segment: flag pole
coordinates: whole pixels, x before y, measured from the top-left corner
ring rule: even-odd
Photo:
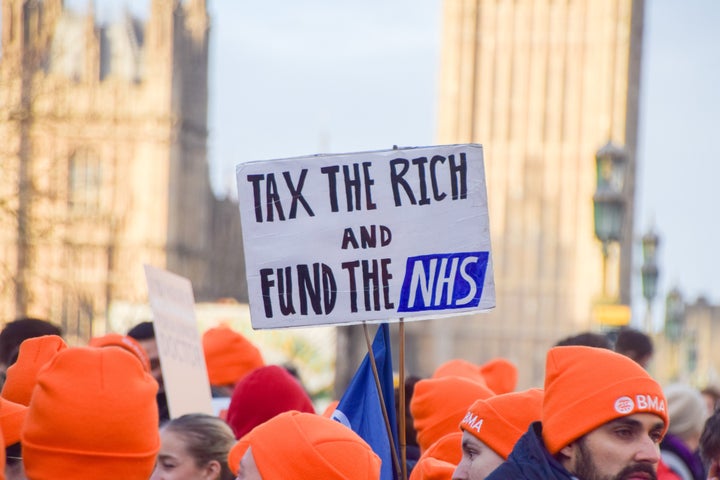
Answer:
[[[371,341],[368,330],[367,323],[363,321],[362,323],[368,350],[368,354],[377,390],[384,419],[396,473],[400,471],[400,467],[394,440],[388,414],[385,403],[375,359]]]
[[[406,411],[405,388],[405,335],[404,320],[401,316],[399,320],[399,407],[399,425],[398,429],[401,458],[402,480],[407,480],[407,467],[406,436]]]

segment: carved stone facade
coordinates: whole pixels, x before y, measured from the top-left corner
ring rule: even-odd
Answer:
[[[2,57],[0,61],[0,317],[4,322],[20,315],[36,315],[65,325],[69,337],[88,338],[93,324],[101,329],[113,301],[147,302],[143,263],[163,268],[191,279],[197,301],[229,296],[246,301],[238,205],[215,199],[210,188],[207,157],[208,53],[209,20],[205,0],[153,0],[146,23],[128,15],[114,24],[98,25],[92,11],[80,15],[64,8],[61,0],[2,0]]]
[[[484,145],[497,299],[497,307],[492,313],[409,325],[408,341],[418,358],[407,359],[412,373],[428,374],[442,361],[459,356],[480,364],[497,355],[511,359],[520,367],[520,387],[542,384],[546,349],[567,335],[598,328],[591,320],[592,307],[602,292],[602,248],[594,236],[592,199],[595,188],[595,152],[610,140],[626,148],[631,159],[625,185],[628,204],[623,240],[610,251],[608,293],[629,304],[630,292],[634,183],[638,120],[638,97],[643,18],[643,0],[567,0],[445,0],[440,84],[438,143],[479,143]]]

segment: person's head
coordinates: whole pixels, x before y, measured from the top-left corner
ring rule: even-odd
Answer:
[[[635,472],[654,474],[660,458],[659,445],[669,423],[667,403],[660,385],[637,363],[625,356],[605,349],[581,346],[566,346],[550,348],[546,361],[546,371],[542,417],[542,439],[547,450],[572,474],[581,479],[610,478]]]
[[[485,379],[480,370],[481,366],[464,359],[456,358],[442,363],[433,371],[432,378],[439,378],[451,376],[467,378],[483,385],[487,386]]]
[[[114,333],[109,333],[104,335],[91,338],[87,346],[96,347],[115,347],[124,349],[136,356],[148,373],[152,371],[149,358],[146,351],[139,342],[130,336]]]
[[[674,383],[665,387],[664,391],[668,406],[668,412],[670,420],[668,432],[683,441],[689,448],[692,452],[696,449],[706,420],[708,416],[704,399],[698,390],[690,385],[681,383]]]
[[[490,397],[494,394],[489,388],[468,378],[452,376],[419,380],[416,384],[410,406],[417,437],[417,441],[421,452],[425,452],[433,443],[449,433],[456,432],[459,424],[467,411],[468,407],[476,400]]]
[[[151,321],[143,321],[134,326],[128,331],[127,336],[135,340],[144,350],[150,362],[151,373],[157,382],[159,387],[160,392],[164,392],[164,386],[162,372],[157,344],[155,336],[154,326]]]
[[[156,401],[157,383],[131,353],[119,348],[74,347],[60,351],[39,371],[21,434],[25,470],[29,479],[71,478],[78,480],[121,478],[125,480],[146,480],[152,472],[160,443],[158,428],[158,413]]]
[[[720,388],[715,385],[708,385],[702,389],[701,393],[705,401],[708,415],[712,415],[720,406]]]
[[[453,480],[482,480],[498,467],[509,455],[518,439],[525,433],[531,423],[540,420],[543,400],[543,391],[539,389],[532,389],[520,392],[513,392],[477,401],[471,405],[460,425],[462,432],[462,458],[454,472]]]
[[[258,368],[264,366],[264,362],[260,350],[241,334],[226,326],[219,326],[206,330],[202,337],[202,345],[210,384],[214,387],[225,387],[229,389],[228,394],[232,393],[232,388],[247,375]]]
[[[556,343],[555,346],[586,346],[600,348],[612,349],[613,347],[612,343],[606,335],[599,333],[591,332],[583,332],[563,338]]]
[[[163,426],[161,433],[161,446],[158,456],[156,465],[150,480],[231,480],[235,478],[228,465],[227,460],[229,452],[235,443],[235,438],[232,431],[224,421],[217,417],[205,414],[196,413],[183,415],[170,421]]]
[[[46,335],[27,339],[21,344],[17,361],[6,372],[7,377],[0,394],[5,399],[24,405],[29,405],[32,393],[36,383],[38,372],[58,353],[68,348],[62,337],[55,335]]]
[[[227,421],[237,438],[241,438],[256,426],[283,412],[294,410],[303,412],[314,413],[314,408],[311,400],[297,379],[281,366],[271,365],[258,368],[243,378],[236,386],[232,394],[227,414]]]
[[[292,411],[283,413],[256,427],[233,447],[229,456],[230,467],[237,473],[240,480],[280,479],[287,480],[321,479],[332,480],[375,480],[379,479],[381,462],[379,458],[362,438],[350,429],[338,422],[315,414]]]
[[[5,369],[15,363],[19,352],[19,348],[23,341],[29,338],[37,337],[47,335],[53,335],[62,336],[62,330],[57,326],[45,320],[29,317],[25,317],[7,323],[0,332],[0,366]]]
[[[632,359],[644,368],[647,368],[654,351],[653,343],[650,336],[638,330],[630,328],[623,328],[618,331],[615,343],[615,351]]]
[[[463,359],[452,359],[438,366],[433,373],[432,378],[439,378],[449,376],[457,376],[470,379],[487,387],[495,394],[501,394],[510,392],[514,390],[516,386],[518,378],[518,370],[514,363],[502,357],[496,357],[480,365],[478,365]]]
[[[720,465],[720,410],[715,410],[714,412],[705,422],[699,443],[699,450],[700,454],[707,464],[713,462],[717,465]]]

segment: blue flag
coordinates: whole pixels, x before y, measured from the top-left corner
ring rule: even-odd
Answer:
[[[332,418],[349,427],[367,442],[382,461],[380,480],[392,480],[396,478],[393,472],[394,464],[390,442],[368,353],[364,359],[339,402]],[[372,345],[372,349],[375,359],[383,397],[389,420],[396,452],[398,451],[397,430],[395,407],[392,362],[388,324],[381,324],[377,331]]]

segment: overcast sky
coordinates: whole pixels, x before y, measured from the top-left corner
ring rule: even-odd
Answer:
[[[217,191],[234,191],[234,165],[243,161],[330,152],[335,153],[434,143],[442,0],[367,0],[363,2],[340,2],[329,0],[264,0],[260,2],[242,2],[235,0],[208,0],[212,20],[210,88],[210,155],[212,179]],[[638,250],[636,257],[636,314],[641,315],[645,308],[640,295],[640,236],[652,224],[661,237],[659,257],[660,292],[655,304],[656,313],[663,310],[662,299],[669,288],[677,285],[690,301],[703,294],[714,303],[720,303],[720,283],[715,272],[720,268],[720,215],[715,211],[720,205],[720,120],[720,0],[647,0],[646,5],[636,223]],[[100,15],[111,15],[124,1],[97,2]],[[150,0],[129,2],[132,10],[145,15]],[[86,5],[83,0],[68,2]]]

